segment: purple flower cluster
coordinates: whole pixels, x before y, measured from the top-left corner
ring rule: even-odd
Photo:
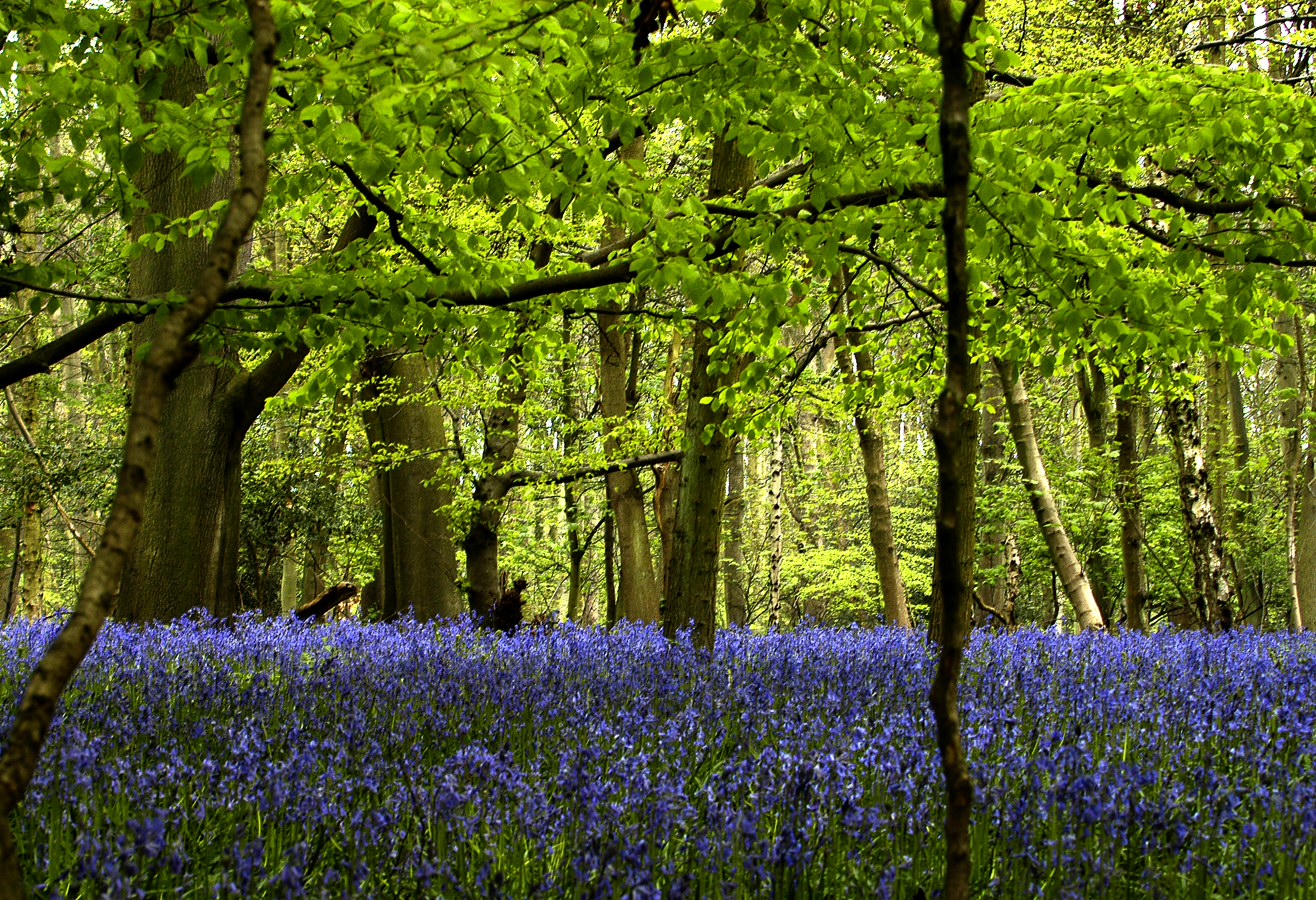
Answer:
[[[572,628],[506,637],[460,625],[320,626],[246,620],[222,627],[189,619],[165,627],[108,628],[72,685],[16,827],[30,887],[44,896],[335,897],[605,897],[908,896],[940,885],[942,787],[926,700],[934,653],[920,639],[889,631],[809,630],[766,637],[724,632],[712,657],[669,643],[654,629],[628,628],[609,634]],[[1306,890],[1316,842],[1316,639],[1273,635],[1069,638],[1027,633],[974,637],[960,695],[975,789],[975,889],[984,896],[1293,896]],[[0,632],[0,693],[8,710],[51,626],[13,625]]]

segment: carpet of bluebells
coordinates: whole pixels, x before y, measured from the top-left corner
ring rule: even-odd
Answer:
[[[711,658],[666,642],[653,629],[629,628],[609,634],[566,627],[508,638],[458,626],[319,626],[249,621],[222,628],[194,620],[161,627],[107,629],[72,687],[16,826],[30,886],[42,897],[738,897],[935,896],[941,875],[942,784],[925,699],[934,657],[922,639],[886,631],[808,630],[766,637],[726,632]],[[1316,893],[1307,874],[1316,853],[1316,639],[1273,635],[1082,638],[1025,633],[973,638],[961,692],[966,739],[977,790],[974,833],[975,891],[990,897],[1292,897]],[[12,625],[0,632],[0,699],[7,709],[53,625]]]

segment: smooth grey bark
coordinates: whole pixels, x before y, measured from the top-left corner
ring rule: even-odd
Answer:
[[[1068,537],[1045,469],[1037,439],[1031,407],[1018,366],[1012,362],[997,358],[993,362],[1001,382],[1012,435],[1035,517],[1042,532],[1051,561],[1080,628],[1084,630],[1099,630],[1104,628],[1104,621],[1085,572]]]
[[[456,553],[447,512],[454,498],[441,474],[439,457],[448,446],[443,411],[432,391],[433,367],[423,356],[391,354],[373,357],[364,367],[363,399],[369,401],[365,421],[372,450],[388,460],[376,469],[376,487],[383,519],[383,540],[381,556],[380,614],[387,619],[411,610],[419,620],[458,617],[464,610],[458,583]]]
[[[1140,456],[1138,400],[1133,394],[1135,388],[1122,374],[1115,399],[1116,421],[1117,465],[1115,497],[1121,520],[1121,557],[1124,580],[1124,602],[1127,628],[1144,634],[1147,630],[1145,607],[1149,596],[1149,584],[1144,553],[1145,529],[1142,512],[1143,502],[1139,471]]]

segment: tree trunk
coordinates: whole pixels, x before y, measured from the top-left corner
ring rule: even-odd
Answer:
[[[617,610],[619,618],[640,622],[656,622],[660,619],[661,591],[654,567],[644,500],[637,472],[624,470],[605,475],[608,501],[614,520],[620,571]],[[597,315],[600,366],[599,375],[600,409],[606,423],[604,451],[611,459],[622,455],[622,449],[612,432],[623,424],[629,415],[635,399],[630,390],[631,365],[638,361],[632,353],[632,333],[623,326],[624,319],[615,300],[609,300]],[[643,159],[646,142],[641,138],[622,148],[618,155],[619,161]],[[621,238],[624,232],[615,226],[610,231],[611,239]]]
[[[1279,321],[1280,330],[1293,337],[1294,351],[1278,360],[1278,379],[1283,398],[1280,406],[1286,493],[1286,529],[1288,533],[1289,560],[1290,626],[1295,631],[1316,628],[1316,462],[1309,447],[1309,427],[1305,415],[1311,407],[1313,398],[1310,387],[1306,354],[1305,327],[1290,314]]]
[[[1072,607],[1079,627],[1084,630],[1098,630],[1104,627],[1102,616],[1083,568],[1074,551],[1060,516],[1038,445],[1030,403],[1017,364],[996,358],[994,364],[1002,384],[1012,434],[1035,516],[1044,537],[1052,564],[1060,579],[1066,597]]]
[[[711,651],[715,643],[717,581],[723,509],[732,443],[721,430],[726,418],[726,407],[705,401],[733,383],[739,373],[739,365],[723,366],[727,371],[710,371],[711,351],[715,343],[715,322],[696,322],[685,421],[685,446],[672,540],[672,555],[666,581],[664,631],[670,639],[684,627],[693,626],[692,641],[695,647]],[[719,137],[713,143],[709,197],[740,193],[752,183],[755,169],[752,161],[738,151],[734,143]]]
[[[769,546],[770,556],[769,569],[768,624],[773,630],[782,626],[782,569],[784,545],[784,451],[781,431],[777,429],[773,435],[769,480]]]
[[[1017,555],[1017,543],[1013,533],[999,515],[993,515],[985,525],[981,548],[981,568],[995,573],[990,583],[983,583],[981,578],[975,578],[975,626],[990,625],[992,612],[1004,617],[1007,604],[1012,608],[1009,579],[1011,558],[1010,549],[1013,545]],[[981,425],[981,449],[984,489],[999,496],[1005,484],[1005,436],[1000,427],[1002,398],[994,391],[984,406]],[[984,379],[984,396],[988,381]]]
[[[941,220],[946,263],[945,382],[936,404],[932,431],[937,462],[938,488],[934,569],[941,617],[940,650],[928,701],[936,723],[936,736],[946,790],[946,864],[942,900],[968,900],[972,867],[970,824],[974,790],[965,757],[960,722],[958,691],[973,583],[971,567],[966,580],[964,560],[976,557],[972,502],[961,494],[966,483],[972,484],[975,472],[961,470],[968,444],[977,452],[977,419],[970,411],[969,394],[974,380],[971,343],[973,331],[969,298],[971,288],[968,267],[968,201],[971,172],[970,113],[975,94],[964,50],[977,3],[971,0],[957,17],[949,0],[934,0],[932,8],[944,87],[939,112],[939,131],[945,199]]]
[[[676,502],[680,487],[680,463],[668,463],[655,467],[653,502],[655,520],[660,537],[662,590],[664,605],[668,589],[666,580],[671,569],[671,562],[676,511]],[[680,416],[680,390],[678,384],[678,374],[683,348],[683,336],[679,327],[673,327],[670,338],[663,384],[663,393],[672,421]],[[672,443],[677,436],[669,428],[665,443]]]
[[[1116,416],[1116,439],[1118,450],[1115,496],[1121,519],[1121,555],[1125,589],[1124,601],[1127,627],[1142,634],[1147,631],[1145,608],[1149,592],[1148,580],[1144,554],[1145,530],[1142,513],[1143,501],[1139,475],[1138,404],[1132,392],[1135,388],[1122,377],[1115,400]]]
[[[1107,459],[1110,399],[1107,379],[1104,370],[1090,360],[1077,366],[1076,380],[1088,435],[1090,473],[1088,478],[1089,504],[1093,511],[1091,519],[1093,530],[1085,560],[1085,570],[1100,613],[1108,628],[1113,631],[1112,610],[1114,590],[1104,551],[1109,539],[1103,512],[1109,499],[1106,492]]]
[[[430,363],[421,355],[373,357],[363,368],[366,377],[361,394],[368,403],[365,419],[372,450],[396,461],[376,472],[383,524],[381,605],[384,618],[391,618],[411,608],[417,619],[455,618],[464,612],[457,576],[456,552],[446,512],[454,499],[440,472],[439,456],[448,448],[444,417],[432,387],[433,373]]]
[[[1211,631],[1228,631],[1232,626],[1232,589],[1227,576],[1227,564],[1212,499],[1212,488],[1206,461],[1200,420],[1195,401],[1190,397],[1180,397],[1166,403],[1167,428],[1173,443],[1179,474],[1180,497],[1194,573],[1194,598],[1200,625]],[[1187,368],[1182,364],[1176,370]]]
[[[963,438],[957,445],[958,458],[955,467],[960,483],[958,491],[958,526],[961,538],[958,544],[960,555],[960,582],[971,592],[976,586],[977,536],[977,466],[980,425],[980,415],[976,404],[966,402],[958,407],[958,413],[962,418],[959,433]],[[945,632],[944,605],[941,591],[945,583],[940,572],[941,556],[935,554],[933,565],[933,580],[930,601],[929,640],[938,643]],[[981,387],[981,372],[979,364],[970,360],[964,374],[966,397],[979,394]],[[967,633],[972,621],[972,593],[968,593],[960,611],[964,618],[962,626]],[[970,341],[976,333],[976,327],[970,324]],[[920,454],[922,440],[920,435]]]
[[[727,623],[734,628],[748,625],[748,611],[743,536],[745,516],[745,456],[741,446],[733,448],[729,469],[726,506],[727,525],[723,561],[723,592]]]
[[[862,409],[855,411],[854,420],[859,442],[865,478],[865,491],[869,522],[869,538],[874,553],[877,577],[882,596],[885,624],[908,631],[912,630],[912,621],[910,617],[895,538],[887,476],[884,427]],[[852,340],[850,344],[853,369],[847,364],[847,375],[853,373],[854,380],[861,384],[870,379],[873,369],[872,357]]]
[[[10,826],[11,816],[30,784],[62,694],[101,631],[119,587],[122,569],[142,521],[165,398],[172,382],[195,352],[190,338],[215,309],[264,198],[268,172],[264,149],[264,113],[270,85],[278,32],[266,0],[248,0],[254,35],[250,74],[239,129],[240,187],[233,195],[211,247],[207,268],[185,303],[170,315],[141,365],[130,410],[123,461],[100,547],[85,575],[77,603],[58,634],[46,648],[23,693],[21,704],[4,742],[6,748],[0,762],[0,900],[18,900],[25,892],[17,845]]]
[[[1254,501],[1251,467],[1251,450],[1246,412],[1242,394],[1242,384],[1239,372],[1231,367],[1228,374],[1228,404],[1231,438],[1231,453],[1234,482],[1232,509],[1240,511],[1253,509]],[[1240,562],[1234,556],[1235,580],[1239,589],[1239,621],[1241,625],[1262,628],[1265,623],[1265,596],[1262,572],[1259,567]],[[1236,535],[1241,528],[1241,515],[1235,514],[1232,518]],[[1256,558],[1255,554],[1247,552],[1246,557]]]
[[[466,559],[467,593],[471,611],[481,620],[487,619],[503,591],[499,559],[500,547],[499,530],[504,510],[504,500],[513,485],[507,473],[519,444],[520,408],[526,397],[522,353],[524,323],[519,323],[514,343],[508,354],[508,366],[500,377],[497,402],[485,415],[485,438],[482,456],[482,474],[477,478],[473,492],[476,510],[463,545]]]

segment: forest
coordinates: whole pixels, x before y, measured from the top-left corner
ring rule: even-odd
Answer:
[[[1311,749],[1316,616],[1316,379],[1307,356],[1316,325],[1316,7],[1217,0],[321,0],[0,0],[0,604],[0,900],[24,896],[544,896],[621,897],[1316,896],[1316,750]]]

